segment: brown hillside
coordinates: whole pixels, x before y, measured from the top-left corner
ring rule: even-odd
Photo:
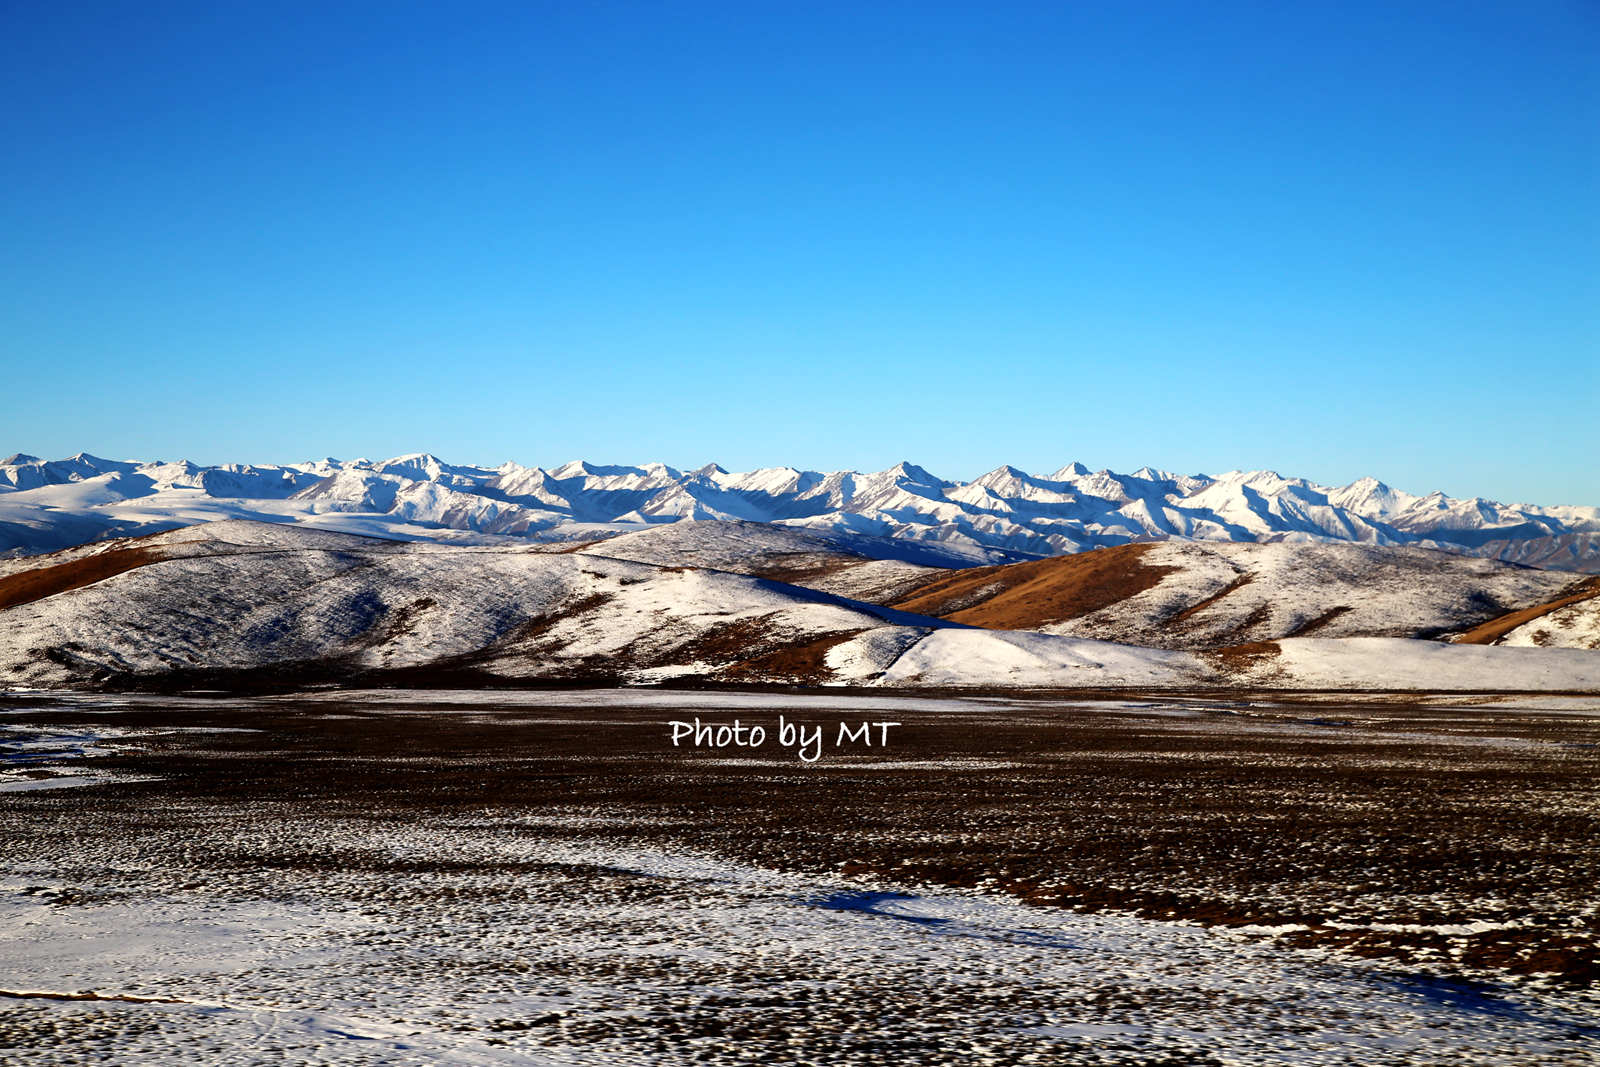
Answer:
[[[1584,580],[1572,593],[1545,603],[1505,614],[1465,632],[1455,639],[1455,643],[1489,645],[1495,643],[1512,630],[1567,605],[1600,596],[1600,577]]]
[[[168,558],[158,550],[146,547],[109,550],[63,563],[32,569],[0,578],[0,610],[32,602],[107,579],[123,572]]]
[[[1176,568],[1144,564],[1143,557],[1155,545],[1140,543],[1093,550],[1088,552],[1021,563],[960,570],[932,581],[890,605],[899,610],[938,617],[975,626],[1000,629],[1030,629],[1092,613],[1153,587]]]

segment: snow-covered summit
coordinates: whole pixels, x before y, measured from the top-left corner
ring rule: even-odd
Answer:
[[[1312,541],[1421,546],[1573,569],[1600,571],[1600,507],[1537,507],[1405,492],[1368,476],[1339,488],[1263,469],[1185,476],[1148,466],[1126,475],[1073,462],[1042,476],[1005,464],[968,482],[947,480],[907,460],[878,472],[819,472],[784,466],[734,473],[715,463],[684,470],[661,463],[618,465],[575,460],[549,469],[509,462],[494,467],[453,464],[424,451],[378,461],[325,459],[286,465],[113,461],[84,453],[52,462],[19,452],[0,462],[0,554],[37,553],[110,536],[144,533],[207,520],[239,517],[416,540],[465,541],[581,539],[676,521],[729,520],[786,524],[816,531],[1046,556],[1153,539],[1237,542]]]

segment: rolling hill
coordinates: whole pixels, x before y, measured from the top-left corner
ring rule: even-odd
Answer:
[[[230,520],[6,561],[0,568],[0,683],[8,687],[106,686],[217,687],[315,684],[646,683],[682,679],[721,683],[1070,688],[1312,687],[1600,691],[1600,655],[1574,648],[1461,645],[1422,639],[1536,609],[1500,634],[1589,605],[1566,575],[1434,553],[1358,546],[1137,544],[1055,559],[993,564],[932,545],[918,561],[889,557],[894,542],[711,521],[663,527],[585,545],[466,546],[384,540],[272,523]]]
[[[1166,542],[1122,546],[1077,555],[945,574],[888,602],[901,609],[977,626],[1031,630],[1169,648],[1211,648],[1291,637],[1397,637],[1435,639],[1459,633],[1534,603],[1541,604],[1586,583],[1577,576],[1415,548],[1316,543],[1275,544]]]

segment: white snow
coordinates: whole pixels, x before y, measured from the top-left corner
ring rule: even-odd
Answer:
[[[1087,688],[1122,685],[1165,687],[1200,683],[1210,678],[1210,670],[1192,654],[1026,632],[961,629],[932,630],[883,665],[876,681],[883,685],[1040,687]],[[867,656],[863,646],[859,645],[839,656]]]
[[[1512,630],[1497,643],[1503,646],[1565,648],[1592,650],[1600,649],[1600,595],[1559,608]]]
[[[1498,604],[1506,611],[1556,598],[1575,582],[1571,573],[1537,570],[1417,548],[1325,543],[1283,543],[1261,544],[1171,541],[1152,546],[1139,561],[1143,568],[1169,568],[1156,585],[1104,609],[1043,627],[1048,632],[1170,647],[1203,648],[1290,636],[1309,626],[1317,637],[1442,635],[1468,628],[1495,612],[1483,604]],[[1179,621],[1176,614],[1213,596],[1219,600]]]
[[[1043,477],[1004,465],[968,483],[945,480],[907,462],[876,473],[804,471],[782,467],[733,474],[713,464],[688,472],[657,463],[635,466],[571,462],[549,470],[507,462],[494,467],[449,464],[423,452],[382,461],[326,459],[295,464],[204,467],[191,463],[113,461],[85,455],[49,462],[17,454],[0,463],[0,551],[44,552],[92,540],[226,518],[250,518],[401,538],[495,540],[564,537],[567,526],[618,523],[635,526],[686,520],[727,519],[781,523],[842,535],[861,534],[962,547],[1049,555],[1141,539],[1352,541],[1379,545],[1412,543],[1470,554],[1503,555],[1532,563],[1600,570],[1600,507],[1540,507],[1405,493],[1367,477],[1337,488],[1263,471],[1185,476],[1144,468],[1130,476],[1071,464]]]
[[[132,1041],[153,1062],[371,1064],[660,1064],[684,1062],[698,1050],[730,1063],[738,1044],[679,1033],[654,1050],[640,1017],[662,1024],[717,1004],[744,1014],[828,1003],[869,1013],[878,1030],[912,1041],[926,1004],[950,1002],[933,1042],[964,1062],[1071,1061],[1074,1047],[1094,1062],[1148,1062],[1150,1052],[1240,1065],[1349,1062],[1370,1064],[1579,1062],[1588,1005],[1581,997],[1507,990],[1490,999],[1436,994],[1427,983],[1346,962],[1316,959],[1223,931],[1023,905],[974,893],[920,892],[836,877],[783,874],[707,856],[545,836],[531,823],[515,836],[479,830],[469,822],[404,829],[323,823],[317,847],[367,861],[342,876],[240,871],[219,887],[154,888],[137,867],[107,868],[100,880],[110,898],[91,907],[54,907],[49,869],[12,874],[0,886],[0,968],[12,993],[92,994],[125,1001],[10,1000],[8,1006],[55,1023],[56,1049],[12,1050],[18,1064],[45,1063]],[[429,865],[441,861],[523,862],[529,870],[509,886],[462,866],[388,885],[368,869],[373,859]],[[562,890],[570,871],[610,872],[612,881],[648,886],[648,893],[614,896]],[[302,834],[287,823],[239,831]],[[543,1019],[545,1027],[505,1028],[503,1023]]]
[[[1600,691],[1600,657],[1586,651],[1556,648],[1514,648],[1450,644],[1392,638],[1296,639],[1279,641],[1280,655],[1262,668],[1256,678],[1286,687],[1343,689],[1354,688],[1448,691]]]

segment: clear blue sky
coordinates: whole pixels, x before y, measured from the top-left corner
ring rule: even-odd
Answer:
[[[0,6],[0,451],[267,462],[429,450],[459,462],[650,461],[877,469],[906,457],[948,477],[969,477],[1005,461],[1044,472],[1073,459],[1125,471],[1146,463],[1191,472],[1258,466],[1340,483],[1371,472],[1403,488],[1539,503],[1600,503],[1600,148],[1600,5],[1591,0],[1484,3],[638,3],[16,3]]]

